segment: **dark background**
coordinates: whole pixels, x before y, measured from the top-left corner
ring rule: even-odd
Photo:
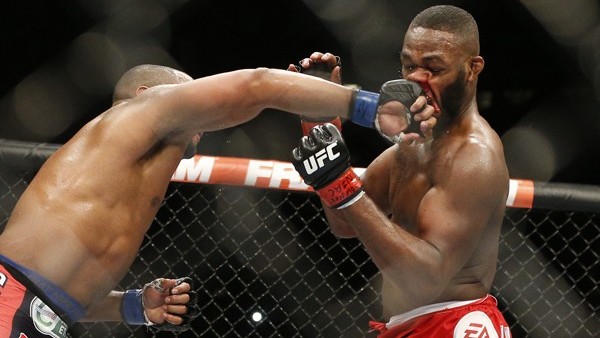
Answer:
[[[478,21],[485,69],[480,78],[478,99],[481,112],[503,139],[511,177],[546,181],[600,184],[600,114],[598,110],[597,61],[599,34],[598,5],[596,1],[563,2],[559,1],[390,1],[319,1],[315,0],[215,1],[184,0],[108,1],[65,0],[8,2],[3,7],[0,19],[3,73],[0,84],[0,138],[39,142],[63,143],[88,120],[109,107],[112,87],[120,75],[130,67],[142,63],[157,63],[175,67],[197,77],[243,68],[267,67],[284,68],[315,51],[327,51],[342,56],[344,82],[360,84],[364,89],[376,91],[383,82],[398,77],[400,66],[398,56],[406,26],[419,11],[433,4],[453,4],[468,10]],[[266,110],[259,118],[240,127],[205,135],[199,153],[289,160],[289,151],[301,136],[297,117]],[[353,153],[354,165],[365,166],[387,145],[374,131],[346,123],[343,131]]]
[[[471,11],[479,24],[485,68],[479,79],[479,110],[503,139],[511,177],[545,181],[600,184],[600,128],[598,64],[600,45],[598,2],[589,0],[458,1],[308,0],[223,1],[175,0],[40,0],[4,2],[0,14],[0,59],[4,68],[0,84],[0,138],[38,142],[62,143],[69,139],[84,123],[110,106],[112,88],[118,77],[130,67],[143,63],[166,64],[198,77],[243,68],[267,67],[284,68],[317,50],[335,53],[342,57],[345,82],[360,84],[364,89],[377,91],[383,82],[398,77],[400,51],[405,30],[413,16],[431,4],[453,4]],[[213,200],[213,186],[174,186],[170,188],[187,194],[169,194],[172,205],[190,203],[191,208],[161,208],[157,220],[175,224],[154,226],[140,256],[126,280],[136,285],[171,268],[170,261],[154,260],[157,256],[182,257],[169,273],[178,276],[192,271],[202,286],[203,304],[217,305],[238,322],[222,324],[221,319],[205,323],[216,311],[209,311],[196,322],[198,330],[246,329],[245,315],[259,305],[270,315],[266,324],[282,322],[307,323],[303,313],[281,299],[282,285],[272,283],[280,268],[276,261],[265,270],[264,261],[246,263],[257,252],[285,252],[283,265],[319,273],[334,270],[343,274],[335,284],[345,286],[314,294],[324,297],[361,289],[376,271],[362,250],[328,251],[334,241],[325,224],[316,224],[314,204],[295,201],[305,196],[289,196],[292,203],[281,208],[279,197],[262,197],[280,193],[234,188],[221,201]],[[594,215],[553,212],[523,216],[520,209],[509,209],[502,243],[497,281],[501,304],[512,307],[507,319],[520,321],[512,330],[518,336],[522,327],[549,337],[552,328],[565,332],[581,323],[571,315],[583,308],[597,309],[594,269],[598,257],[593,250],[598,231]],[[199,153],[289,160],[289,152],[301,135],[297,116],[267,110],[259,118],[239,127],[204,135]],[[364,166],[388,145],[374,132],[346,122],[343,128],[355,165]],[[320,281],[323,275],[286,273],[281,279]],[[317,263],[294,260],[305,253],[287,245],[293,237]],[[251,279],[257,283],[240,292],[239,284]],[[345,257],[359,257],[360,272]],[[556,302],[556,294],[578,302]],[[350,316],[352,323],[364,323],[366,319]],[[194,243],[179,233],[194,234]],[[264,324],[256,330],[268,330],[273,327]],[[280,222],[279,215],[295,215]],[[167,236],[151,236],[165,229]],[[565,284],[575,285],[575,289],[561,289]],[[301,286],[288,292],[302,294]],[[594,318],[585,323],[593,328]],[[208,203],[218,211],[204,208]],[[272,205],[281,209],[274,215]],[[152,268],[141,263],[152,261]],[[232,281],[228,286],[218,281]]]

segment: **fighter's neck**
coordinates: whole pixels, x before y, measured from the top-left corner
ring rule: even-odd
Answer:
[[[463,128],[479,115],[478,109],[476,103],[472,103],[465,108],[461,110],[458,114],[452,117],[448,114],[443,113],[438,117],[438,121],[436,126],[434,129],[434,140],[442,136],[450,133],[455,130],[459,130]]]

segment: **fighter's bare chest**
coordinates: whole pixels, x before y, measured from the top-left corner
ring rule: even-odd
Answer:
[[[409,230],[416,230],[415,226],[420,205],[425,195],[431,188],[433,184],[432,179],[432,158],[427,144],[421,146],[402,149],[398,150],[394,163],[390,172],[390,201],[392,201],[392,216],[395,222],[402,225]]]

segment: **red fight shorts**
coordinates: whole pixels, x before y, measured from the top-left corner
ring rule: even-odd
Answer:
[[[371,321],[369,324],[372,330],[380,331],[378,338],[399,338],[403,337],[418,338],[428,338],[432,337],[441,338],[511,338],[510,330],[502,314],[497,307],[497,301],[491,294],[486,297],[472,301],[451,302],[428,305],[391,318],[388,323],[383,323]]]
[[[0,263],[0,338],[65,338],[70,337],[67,324],[48,307],[41,299],[36,296]]]

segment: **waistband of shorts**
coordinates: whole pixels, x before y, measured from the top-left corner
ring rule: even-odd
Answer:
[[[35,272],[13,261],[6,256],[0,255],[0,263],[21,283],[37,296],[45,303],[69,326],[71,326],[85,315],[85,308],[77,301],[58,286]]]
[[[490,294],[478,299],[463,301],[456,301],[437,303],[426,305],[392,317],[390,319],[385,325],[388,329],[394,326],[405,323],[417,317],[437,312],[458,308],[464,306],[480,304],[487,302],[497,307],[497,299]]]

